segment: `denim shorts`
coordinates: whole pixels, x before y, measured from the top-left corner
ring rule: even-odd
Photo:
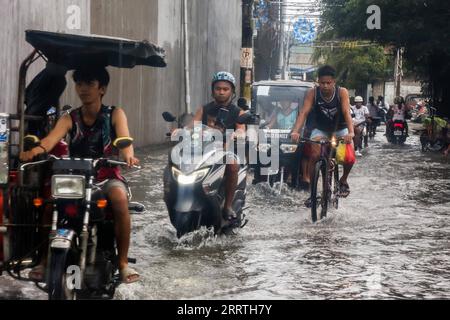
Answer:
[[[315,129],[312,131],[310,139],[313,140],[317,139],[318,138],[326,138],[330,139],[334,136],[337,136],[335,137],[339,138],[343,137],[349,134],[349,132],[347,128],[344,128],[344,129],[334,132],[328,132],[317,129]]]
[[[102,182],[98,184],[97,184],[100,188],[102,192],[104,195],[108,195],[112,188],[119,188],[125,192],[125,195],[126,193],[129,199],[130,197],[128,186],[125,182],[118,179],[109,179],[107,180]]]

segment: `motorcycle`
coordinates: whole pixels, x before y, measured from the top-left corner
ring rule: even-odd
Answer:
[[[94,177],[100,168],[116,166],[126,166],[127,163],[111,159],[84,159],[62,158],[51,156],[48,159],[21,165],[20,172],[22,177],[27,168],[40,165],[51,164],[51,199],[33,198],[33,204],[37,209],[51,206],[53,211],[51,230],[49,240],[47,292],[50,300],[72,300],[78,297],[101,298],[113,299],[115,289],[120,283],[117,273],[118,266],[112,209],[108,200],[101,191],[101,186],[108,181],[94,184]],[[118,138],[114,143],[115,148],[124,149],[132,144],[132,138]],[[145,210],[144,206],[138,203],[130,203],[129,210],[137,213]],[[129,263],[135,263],[135,259],[129,259]],[[128,189],[129,196],[131,200],[131,193]]]
[[[197,125],[192,129],[186,128],[182,130],[183,141],[177,144],[170,152],[168,165],[164,171],[164,200],[169,214],[170,220],[175,229],[179,238],[186,234],[196,230],[203,226],[208,227],[213,227],[216,234],[228,234],[236,228],[243,228],[248,222],[244,214],[246,199],[246,191],[248,166],[245,159],[238,159],[240,166],[238,177],[238,184],[233,200],[232,207],[237,215],[237,223],[231,223],[222,217],[225,199],[225,180],[226,160],[230,157],[236,160],[236,155],[232,152],[223,150],[223,136],[217,137],[217,131],[203,125]],[[238,124],[249,124],[253,121],[254,117],[248,113],[239,117]],[[223,123],[228,111],[223,107],[217,117],[216,125]],[[166,122],[173,123],[177,121],[175,117],[166,111],[162,116]],[[182,150],[182,156],[176,156],[173,150]],[[183,149],[184,138],[191,142]],[[195,157],[199,157],[196,161],[192,161]],[[239,148],[239,139],[236,147]]]
[[[376,134],[377,127],[380,125],[382,118],[378,117],[370,117],[370,122],[367,123],[368,138],[371,140],[373,140]],[[369,140],[365,140],[366,144],[368,141]]]
[[[406,123],[407,122],[399,120],[395,120],[391,125],[392,126],[387,135],[387,141],[391,143],[400,145],[405,143],[407,136]]]
[[[44,245],[42,238],[45,229],[52,227],[48,263],[49,276],[46,286],[40,288],[47,292],[50,299],[75,298],[79,296],[112,297],[115,285],[116,255],[110,210],[107,199],[102,198],[96,199],[98,189],[92,180],[98,166],[125,164],[111,159],[94,160],[84,159],[62,159],[67,152],[67,144],[63,141],[53,150],[49,152],[49,157],[32,164],[20,164],[19,154],[36,146],[54,125],[61,113],[69,109],[59,107],[59,102],[66,85],[66,72],[85,66],[133,68],[137,65],[156,67],[166,67],[164,49],[146,41],[137,41],[109,37],[76,35],[32,30],[26,30],[26,41],[35,49],[20,65],[16,114],[0,114],[0,274],[5,271],[15,279],[23,281],[34,281],[22,275],[22,271],[37,266],[39,259],[39,251]],[[41,58],[47,65],[27,87],[27,73],[33,63]],[[53,206],[53,218],[52,225],[41,224],[44,208]],[[73,267],[75,284],[74,288],[68,287],[68,266]],[[130,210],[137,212],[144,210],[141,204],[130,204]],[[118,148],[127,143],[127,139],[116,142]]]

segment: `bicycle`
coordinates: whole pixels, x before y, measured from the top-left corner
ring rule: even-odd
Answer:
[[[336,160],[336,149],[339,141],[344,141],[341,139],[338,141],[335,137],[330,140],[326,140],[316,141],[308,139],[301,139],[300,143],[313,143],[321,145],[320,159],[314,164],[314,170],[311,182],[311,215],[313,223],[317,222],[318,214],[317,216],[319,206],[321,210],[320,215],[320,220],[326,217],[329,205],[332,205],[335,209],[339,209],[339,166]]]

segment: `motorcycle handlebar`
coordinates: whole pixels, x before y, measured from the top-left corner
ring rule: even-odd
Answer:
[[[34,162],[25,163],[20,166],[20,171],[24,171],[25,169],[26,168],[30,166],[34,166],[46,163],[53,160],[58,160],[71,159],[69,158],[60,158],[53,155],[48,155],[47,159]],[[112,160],[107,158],[101,158],[96,160],[88,159],[85,160],[92,160],[94,165],[94,167],[96,167],[98,163],[103,162],[107,164],[114,165],[124,166],[128,166],[128,163],[127,163],[123,161]],[[136,165],[131,166],[136,169],[140,169],[143,167]]]

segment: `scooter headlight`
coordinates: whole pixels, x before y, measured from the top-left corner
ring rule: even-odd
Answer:
[[[174,167],[172,167],[172,172],[174,179],[183,185],[193,184],[201,181],[206,177],[210,170],[209,168],[199,170],[192,173],[188,175],[183,174],[181,171]]]
[[[280,147],[281,151],[286,154],[295,153],[297,151],[298,145],[294,144],[282,144]]]
[[[52,197],[56,199],[60,198],[65,199],[83,199],[85,196],[85,176],[65,175],[54,175],[52,178]]]
[[[266,153],[271,149],[271,145],[269,144],[259,144],[259,147],[258,148],[260,152]]]

